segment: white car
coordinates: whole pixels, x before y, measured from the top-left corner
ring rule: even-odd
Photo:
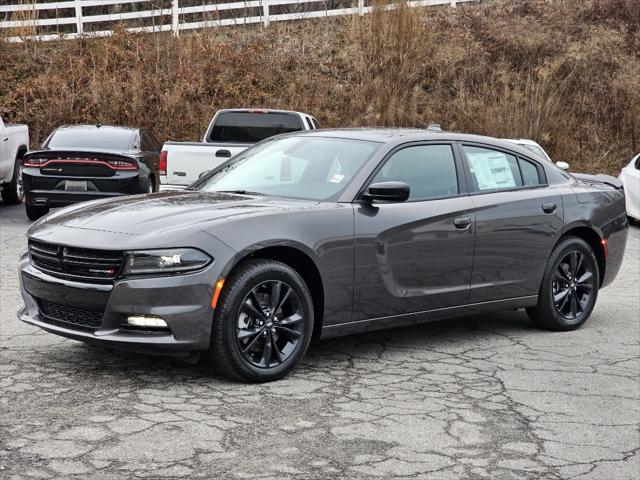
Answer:
[[[640,154],[637,154],[630,162],[627,166],[623,168],[618,178],[623,182],[625,194],[627,215],[640,222]]]
[[[505,140],[523,147],[531,151],[541,157],[551,162],[552,162],[550,157],[542,147],[541,145],[534,141],[529,139],[503,139]]]

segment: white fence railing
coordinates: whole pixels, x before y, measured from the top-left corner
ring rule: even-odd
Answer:
[[[198,5],[184,6],[195,3],[191,0],[69,0],[63,1],[23,0],[15,5],[0,5],[0,33],[9,32],[4,39],[10,42],[20,42],[27,39],[42,40],[72,39],[84,36],[108,36],[113,34],[112,25],[124,23],[126,30],[134,32],[171,32],[176,36],[182,31],[230,25],[261,24],[267,27],[270,22],[368,13],[373,9],[368,0],[354,0],[350,7],[348,0],[251,0],[226,3],[202,3]],[[478,0],[416,0],[406,2],[411,6],[451,5]],[[103,13],[95,13],[96,9],[117,7],[121,11],[126,4],[137,4],[131,11]],[[130,25],[137,20],[143,25]],[[392,4],[385,8],[394,9]]]

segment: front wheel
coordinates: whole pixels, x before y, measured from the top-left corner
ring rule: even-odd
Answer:
[[[212,338],[209,355],[218,370],[225,375],[238,380],[254,382],[266,382],[282,378],[294,368],[305,354],[311,339],[313,328],[313,306],[310,293],[302,277],[292,268],[281,262],[264,259],[252,259],[241,264],[227,280],[214,315]]]
[[[577,329],[587,321],[593,310],[597,299],[599,284],[599,270],[597,260],[591,247],[582,239],[570,236],[562,240],[554,249],[549,259],[542,283],[537,306],[527,309],[527,313],[535,325],[541,328],[559,331],[567,331]]]

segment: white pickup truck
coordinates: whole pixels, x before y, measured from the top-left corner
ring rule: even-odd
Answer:
[[[256,109],[223,109],[215,114],[208,127],[202,142],[165,142],[160,157],[160,190],[182,190],[199,178],[202,174],[215,168],[233,156],[266,138],[283,133],[305,130],[314,130],[320,127],[318,121],[313,117],[305,113],[291,111]]]
[[[29,145],[29,135],[27,125],[4,123],[0,116],[0,187],[2,199],[5,205],[18,204],[22,202],[24,194],[22,184],[21,171],[22,173],[22,157],[27,152]]]

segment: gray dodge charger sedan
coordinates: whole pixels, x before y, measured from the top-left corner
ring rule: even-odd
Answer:
[[[173,355],[195,362],[204,352],[208,361],[226,375],[246,381],[267,381],[281,378],[299,362],[314,339],[497,310],[525,308],[535,326],[553,330],[573,330],[585,323],[594,308],[599,289],[611,282],[621,265],[628,227],[621,184],[610,176],[570,175],[518,145],[486,137],[420,130],[319,130],[274,137],[234,157],[193,184],[189,190],[94,201],[65,208],[40,219],[28,231],[28,252],[20,261],[21,288],[25,303],[18,318],[52,333],[87,342],[144,352]]]

